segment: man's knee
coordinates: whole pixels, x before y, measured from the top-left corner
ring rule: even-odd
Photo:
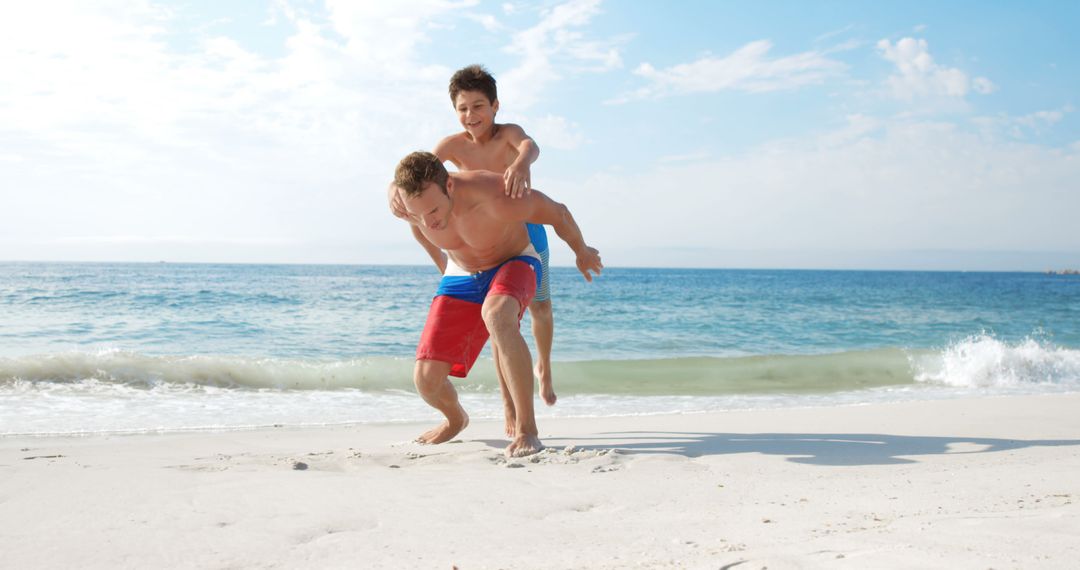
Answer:
[[[433,394],[439,391],[448,378],[449,364],[440,362],[428,360],[417,360],[414,370],[414,384],[420,394]]]
[[[521,312],[521,304],[513,297],[502,295],[492,295],[486,299],[481,311],[484,322],[490,334],[495,337],[518,329],[518,323]]]

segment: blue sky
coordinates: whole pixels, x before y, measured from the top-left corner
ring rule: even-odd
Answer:
[[[402,2],[288,1],[230,3],[114,1],[10,3],[0,18],[0,171],[6,217],[0,228],[0,260],[63,260],[330,263],[424,263],[424,255],[384,206],[383,189],[399,157],[458,129],[445,89],[451,72],[470,63],[484,63],[499,79],[502,121],[520,123],[543,150],[533,170],[534,185],[572,207],[585,233],[611,266],[969,269],[1042,269],[1080,266],[1080,233],[1074,230],[1080,206],[1079,42],[1067,36],[1080,25],[1080,4],[1073,2],[514,2]],[[554,247],[555,263],[570,263],[567,250]]]

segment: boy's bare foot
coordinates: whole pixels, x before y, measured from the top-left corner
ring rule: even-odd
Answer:
[[[534,373],[539,383],[541,397],[547,406],[552,406],[556,403],[557,397],[553,387],[553,383],[550,370],[543,366],[542,362],[538,362],[534,369]]]
[[[441,424],[422,434],[415,440],[417,443],[428,444],[436,444],[443,443],[452,439],[467,427],[469,422],[469,417],[463,408],[459,405],[458,409],[460,414],[446,420]]]
[[[506,448],[504,453],[508,457],[523,457],[537,453],[544,448],[537,436],[528,434],[522,434],[513,438],[511,442]]]

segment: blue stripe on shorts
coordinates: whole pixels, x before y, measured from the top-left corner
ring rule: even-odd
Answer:
[[[526,224],[530,240],[537,252],[547,251],[549,247],[546,233],[546,229],[543,225],[537,224]]]
[[[535,296],[533,301],[550,301],[549,256],[549,248],[545,226],[538,224],[526,224],[530,241],[536,251],[540,257],[541,265],[540,282]]]
[[[549,262],[549,250],[545,249],[539,252],[542,267],[540,283],[533,301],[550,301],[551,296],[550,291],[549,272],[548,268]]]

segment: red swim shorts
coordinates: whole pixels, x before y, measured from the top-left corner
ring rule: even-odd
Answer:
[[[465,377],[475,362],[489,336],[481,312],[482,304],[443,294],[435,297],[432,302],[416,353],[416,359],[446,362],[451,364],[450,376]],[[515,258],[490,271],[495,275],[489,280],[477,278],[477,286],[482,288],[487,280],[487,292],[477,291],[485,296],[502,295],[515,298],[520,306],[518,317],[519,323],[526,307],[531,303],[536,291],[537,273],[532,264]],[[444,277],[451,280],[456,277]]]

